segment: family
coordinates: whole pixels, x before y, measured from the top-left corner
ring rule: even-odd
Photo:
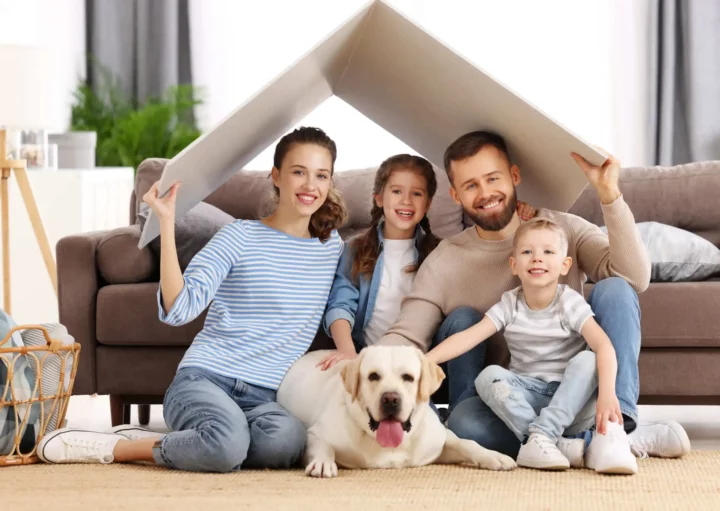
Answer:
[[[423,157],[401,154],[384,160],[375,175],[371,228],[346,242],[336,232],[346,221],[347,213],[332,183],[337,146],[321,129],[303,126],[284,136],[276,146],[271,176],[277,205],[273,213],[260,220],[237,220],[223,227],[181,273],[175,242],[175,201],[181,182],[160,198],[156,183],[143,198],[161,222],[161,272],[158,304],[160,320],[171,325],[187,324],[209,307],[205,324],[186,353],[164,398],[164,416],[171,433],[161,434],[126,424],[101,432],[63,428],[46,435],[38,446],[38,456],[48,463],[100,463],[144,461],[186,471],[228,472],[246,468],[289,468],[299,461],[307,444],[305,426],[276,402],[277,390],[290,367],[308,350],[320,326],[333,338],[337,350],[320,362],[318,371],[355,356],[368,345],[411,345],[445,369],[449,387],[448,417],[432,405],[454,435],[515,458],[520,467],[556,470],[582,466],[600,473],[637,473],[637,456],[680,457],[689,451],[688,435],[676,421],[644,424],[638,419],[640,330],[638,295],[650,284],[650,262],[631,212],[618,188],[619,163],[610,156],[601,167],[592,165],[576,153],[571,155],[597,192],[608,232],[572,214],[534,208],[517,200],[515,189],[522,179],[501,135],[483,131],[467,133],[449,145],[443,158],[452,196],[475,225],[443,241],[433,235],[427,214],[438,187],[432,165]],[[511,356],[508,367],[486,364],[487,339],[501,331]],[[596,283],[587,300],[580,292],[586,276]]]

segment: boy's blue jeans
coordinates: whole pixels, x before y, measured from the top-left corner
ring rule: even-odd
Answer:
[[[299,460],[304,450],[306,441],[306,431],[302,423],[278,404],[275,400],[276,394],[273,390],[250,385],[242,381],[217,375],[209,371],[198,368],[183,368],[178,371],[164,398],[164,418],[171,432],[153,447],[153,457],[158,464],[182,470],[205,472],[230,472],[245,468],[289,468]]]
[[[516,374],[498,365],[487,366],[480,374],[475,382],[477,393],[484,402],[521,441],[532,433],[539,433],[556,440],[566,433],[588,432],[595,425],[596,407],[595,398],[598,384],[596,355],[591,351],[587,350],[579,353],[570,360],[561,381],[546,382],[541,380]],[[586,443],[591,439],[587,436]]]
[[[631,420],[625,422],[627,433],[633,432],[628,426],[637,422],[638,415],[637,404],[639,393],[638,361],[641,341],[640,312],[637,294],[624,279],[614,277],[601,280],[595,285],[588,298],[596,320],[608,335],[616,353],[618,368],[616,380],[616,392],[623,415]],[[478,395],[474,387],[474,380],[483,368],[485,359],[485,342],[476,348],[449,363],[446,372],[449,381],[451,414],[448,420],[448,427],[459,437],[474,440],[484,447],[516,458],[520,445],[518,438]],[[483,315],[471,308],[460,308],[449,315],[438,333],[439,341],[480,321]]]

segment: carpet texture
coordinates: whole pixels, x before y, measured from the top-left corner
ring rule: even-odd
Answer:
[[[415,469],[362,471],[341,471],[338,479],[318,480],[306,477],[302,471],[249,471],[224,475],[185,473],[144,465],[37,465],[0,468],[2,509],[21,509],[29,505],[34,509],[62,510],[93,509],[169,510],[176,511],[262,509],[267,510],[302,509],[344,511],[349,510],[411,509],[534,510],[649,510],[682,509],[705,510],[720,509],[720,451],[696,451],[681,460],[639,459],[640,471],[637,476],[602,476],[588,470],[574,470],[558,473],[519,469],[505,474],[462,467],[437,465]]]

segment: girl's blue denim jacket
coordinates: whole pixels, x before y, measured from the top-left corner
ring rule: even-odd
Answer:
[[[330,336],[330,325],[338,319],[345,319],[351,324],[352,336],[357,352],[364,347],[364,331],[372,316],[383,271],[383,248],[384,238],[383,233],[384,219],[377,227],[379,243],[379,255],[371,279],[367,279],[365,275],[360,275],[357,283],[353,282],[350,275],[354,257],[354,250],[350,239],[344,245],[344,249],[339,261],[335,277],[329,296],[325,315],[323,321],[325,332]],[[414,261],[418,260],[420,244],[425,234],[423,229],[418,225],[415,230]]]

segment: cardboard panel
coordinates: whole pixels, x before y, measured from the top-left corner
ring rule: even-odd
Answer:
[[[160,182],[160,193],[164,194],[175,180],[184,181],[177,203],[178,218],[211,193],[334,93],[442,169],[443,154],[449,143],[465,132],[481,129],[496,131],[506,138],[512,158],[520,167],[523,182],[518,189],[518,196],[534,206],[567,211],[587,184],[586,177],[569,155],[572,150],[599,165],[606,157],[487,73],[478,68],[381,0],[366,4],[324,40],[211,130],[174,158],[166,167]],[[141,248],[160,233],[157,221],[151,214],[138,244]]]
[[[535,206],[567,211],[587,184],[587,178],[569,154],[573,150],[595,164],[601,164],[606,157],[506,86],[453,51],[406,17],[383,2],[377,2],[347,71],[335,92],[338,96],[442,169],[445,148],[459,136],[470,131],[484,129],[497,132],[506,139],[512,159],[520,167],[523,182],[518,188],[518,196]]]
[[[184,182],[176,202],[176,217],[180,218],[193,207],[218,188],[234,174],[332,95],[335,88],[347,66],[361,28],[372,8],[371,2],[359,10],[335,31],[212,129],[194,142],[170,161],[165,168],[159,184],[159,193],[164,195],[176,180]],[[150,214],[138,244],[141,249],[159,234],[159,225],[155,216]]]

